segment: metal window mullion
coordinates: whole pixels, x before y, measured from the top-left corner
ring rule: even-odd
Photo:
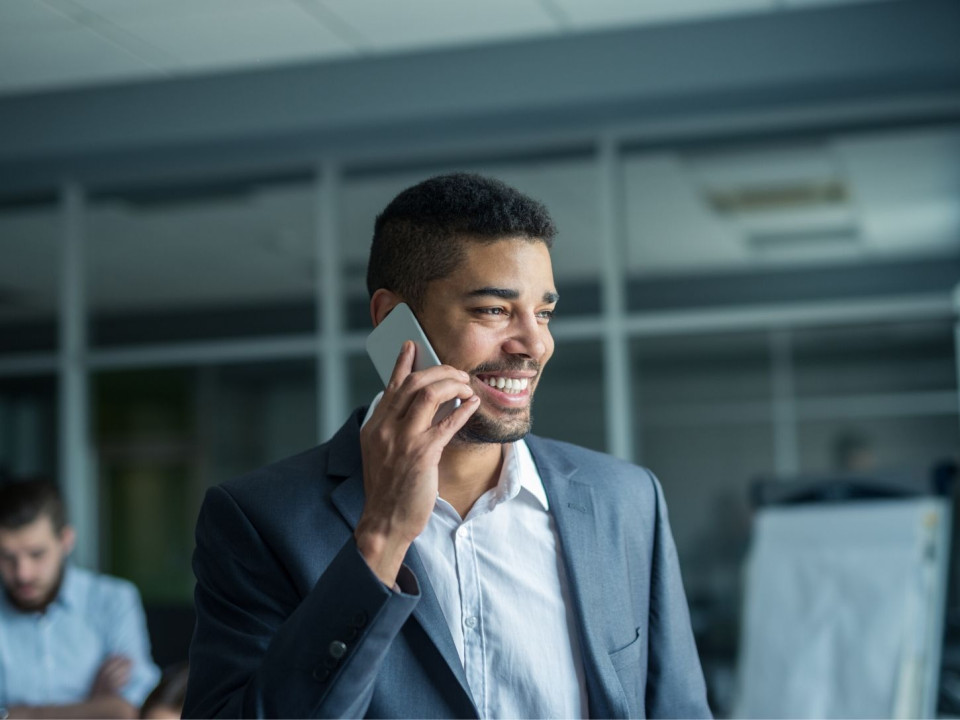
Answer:
[[[60,272],[58,377],[59,383],[58,401],[59,409],[58,423],[59,443],[58,474],[71,521],[76,529],[78,540],[73,558],[80,565],[91,568],[99,568],[98,491],[90,442],[90,405],[87,348],[86,246],[84,226],[86,200],[82,186],[68,181],[61,187],[60,206],[62,217],[60,244]]]
[[[626,276],[624,257],[624,192],[618,144],[614,136],[604,135],[599,140],[598,149],[600,233],[602,260],[602,291],[605,416],[607,448],[610,453],[625,460],[633,460],[632,378],[630,373],[629,348],[625,322],[626,312],[625,292]]]
[[[770,332],[771,386],[771,395],[774,441],[774,459],[776,475],[780,478],[794,477],[799,474],[797,406],[794,375],[792,335],[790,329],[780,329]]]
[[[344,345],[344,297],[341,284],[340,231],[340,202],[342,175],[340,164],[333,160],[324,160],[319,167],[317,192],[318,196],[316,297],[317,331],[317,386],[316,393],[320,442],[330,438],[344,421],[347,410],[347,392],[346,349]]]

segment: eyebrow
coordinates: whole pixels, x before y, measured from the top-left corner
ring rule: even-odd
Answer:
[[[487,296],[492,296],[509,300],[515,300],[519,298],[520,294],[518,290],[507,288],[503,288],[487,286],[468,291],[463,296],[469,298]],[[543,294],[542,300],[546,303],[556,303],[560,297],[557,292],[548,291]]]

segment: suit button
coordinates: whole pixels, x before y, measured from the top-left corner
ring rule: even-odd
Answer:
[[[358,611],[354,616],[352,620],[351,625],[356,628],[362,628],[367,624],[368,618],[367,614],[363,611]]]
[[[347,650],[347,645],[341,641],[337,640],[330,643],[328,650],[331,657],[338,660],[346,654]]]
[[[313,678],[317,681],[322,683],[327,681],[331,674],[331,670],[324,668],[315,668],[312,673]]]

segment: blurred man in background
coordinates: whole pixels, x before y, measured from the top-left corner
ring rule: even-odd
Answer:
[[[41,479],[0,484],[0,575],[4,591],[0,601],[0,718],[30,718],[137,717],[140,705],[160,675],[152,660],[142,604],[137,589],[128,582],[72,566],[67,560],[75,544],[75,531],[66,521],[63,500],[54,484]]]

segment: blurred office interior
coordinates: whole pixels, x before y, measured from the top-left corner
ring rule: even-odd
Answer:
[[[76,561],[136,581],[147,604],[158,663],[182,659],[191,627],[193,522],[206,487],[321,441],[380,388],[362,347],[369,321],[363,274],[374,218],[397,191],[427,176],[454,169],[492,174],[547,203],[560,229],[553,256],[561,300],[553,327],[558,346],[535,403],[535,432],[606,451],[651,467],[663,482],[713,706],[720,717],[734,713],[745,560],[752,530],[751,488],[758,482],[786,483],[856,476],[927,493],[934,469],[958,461],[957,287],[960,282],[960,4],[951,0],[491,0],[381,0],[5,0],[0,6],[0,464],[14,475],[50,474],[64,487],[79,537]],[[953,578],[945,617],[960,620],[960,592]],[[960,713],[960,692],[953,707],[941,697],[941,713]]]

